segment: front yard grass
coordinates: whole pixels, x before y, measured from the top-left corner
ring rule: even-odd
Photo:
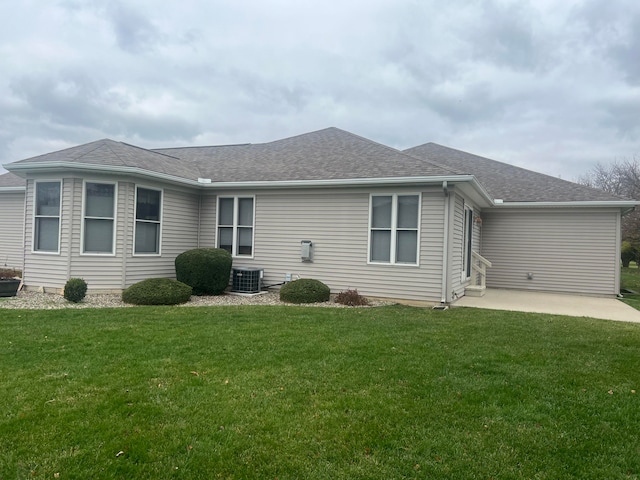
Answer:
[[[626,289],[636,293],[624,293],[623,301],[636,309],[640,310],[640,269],[633,262],[630,267],[627,268],[621,267],[621,289]]]
[[[0,310],[0,478],[185,479],[220,478],[365,478],[628,479],[640,476],[640,324],[534,314],[468,309],[438,311],[398,306],[363,309],[268,307],[155,307],[44,311]]]

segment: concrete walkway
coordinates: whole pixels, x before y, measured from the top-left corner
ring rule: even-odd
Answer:
[[[640,311],[637,310],[614,298],[595,297],[500,289],[487,289],[484,297],[474,297],[464,296],[455,303],[452,307],[470,307],[503,310],[544,313],[632,322],[640,322]]]

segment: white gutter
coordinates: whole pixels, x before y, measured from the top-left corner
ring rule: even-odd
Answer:
[[[442,264],[441,287],[441,304],[446,304],[447,302],[448,265],[449,251],[448,247],[449,241],[449,209],[450,211],[448,185],[446,180],[442,182],[442,186],[444,197],[444,231]]]
[[[2,166],[9,171],[18,173],[23,171],[28,172],[36,170],[49,171],[62,169],[69,170],[96,172],[112,174],[127,174],[148,177],[172,183],[177,183],[201,188],[224,189],[261,189],[327,187],[372,186],[416,185],[440,184],[445,181],[450,184],[461,183],[469,183],[489,205],[493,204],[493,199],[473,175],[426,176],[367,178],[350,178],[310,180],[262,181],[218,182],[212,181],[208,183],[153,171],[137,167],[89,164],[59,161],[60,162],[39,162],[11,163]]]
[[[616,200],[612,201],[578,201],[556,202],[512,202],[496,203],[495,201],[491,208],[495,209],[514,208],[548,208],[581,207],[585,208],[594,207],[615,207],[620,208],[629,207],[633,207],[640,205],[640,201],[630,200]]]
[[[21,193],[26,191],[26,186],[21,187],[19,186],[16,186],[12,187],[0,187],[0,193]]]

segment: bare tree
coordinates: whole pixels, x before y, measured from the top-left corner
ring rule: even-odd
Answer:
[[[608,165],[596,164],[590,171],[578,178],[578,183],[603,190],[609,193],[623,197],[640,200],[640,161],[636,156],[632,159],[627,159],[614,162]],[[622,240],[630,242],[640,251],[640,210],[636,209],[623,217],[622,222]]]

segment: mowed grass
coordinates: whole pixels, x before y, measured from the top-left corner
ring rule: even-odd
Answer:
[[[626,289],[637,293],[624,293],[623,301],[636,309],[640,310],[640,270],[635,263],[632,263],[630,267],[627,268],[621,267],[621,289]]]
[[[185,479],[221,478],[322,479],[382,478],[523,479],[626,479],[640,476],[640,345],[640,325],[546,315],[464,309],[442,311],[394,306],[363,309],[296,307],[144,307],[123,309],[38,311],[0,310],[0,478]]]

